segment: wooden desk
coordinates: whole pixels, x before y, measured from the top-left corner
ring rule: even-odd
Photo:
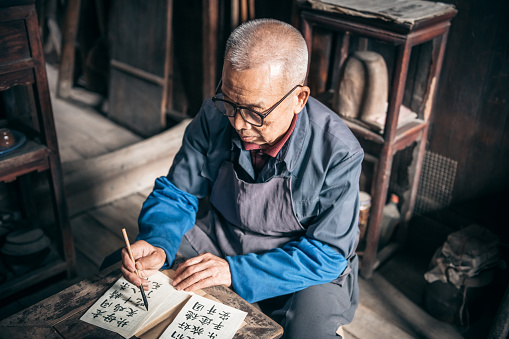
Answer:
[[[94,326],[79,320],[86,311],[121,275],[119,266],[115,265],[88,279],[82,281],[0,322],[0,338],[70,338],[74,339],[81,338],[122,338],[120,335]],[[236,334],[233,338],[280,338],[283,333],[282,327],[229,289],[222,286],[214,286],[203,290],[225,304],[249,313],[245,319],[246,324]]]

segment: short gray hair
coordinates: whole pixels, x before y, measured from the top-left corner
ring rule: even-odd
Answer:
[[[236,28],[231,34],[226,43],[225,59],[235,70],[240,71],[253,68],[266,63],[276,63],[282,65],[284,73],[285,81],[292,82],[291,86],[298,84],[304,84],[307,75],[308,59],[308,51],[306,42],[300,32],[292,26],[286,23],[273,19],[256,19],[245,23]]]

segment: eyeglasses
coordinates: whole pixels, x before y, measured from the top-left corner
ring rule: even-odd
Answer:
[[[253,110],[244,106],[238,105],[228,100],[224,99],[224,93],[218,93],[222,83],[222,78],[216,88],[216,93],[212,100],[214,102],[216,109],[224,115],[228,117],[235,117],[236,113],[239,112],[244,121],[256,127],[261,127],[265,118],[281,104],[295,89],[299,87],[304,87],[301,85],[297,85],[290,90],[284,97],[271,107],[264,113],[260,113]]]

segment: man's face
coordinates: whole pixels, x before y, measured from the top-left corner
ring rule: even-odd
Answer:
[[[283,97],[295,84],[283,84],[281,80],[281,68],[276,65],[264,65],[251,69],[241,71],[237,71],[231,68],[227,62],[223,68],[222,83],[222,91],[226,99],[238,104],[249,108],[260,113],[264,113]],[[296,107],[298,88],[278,106],[265,118],[261,127],[255,127],[244,121],[239,112],[233,117],[229,117],[230,122],[237,132],[243,141],[268,147],[276,143],[287,131],[294,117],[302,108]]]

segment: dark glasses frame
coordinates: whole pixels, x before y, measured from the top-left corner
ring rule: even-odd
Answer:
[[[265,118],[281,104],[293,91],[299,87],[305,87],[302,85],[297,85],[292,88],[287,94],[272,106],[264,113],[257,112],[249,108],[235,103],[225,99],[217,97],[219,89],[221,88],[222,82],[222,78],[218,84],[216,88],[214,97],[212,97],[212,100],[216,106],[216,108],[224,115],[230,117],[234,117],[240,111],[241,116],[245,122],[257,127],[263,126],[263,122]],[[246,110],[260,117],[261,122],[259,125],[255,123],[251,122],[246,119],[242,110]],[[222,112],[217,106],[217,102],[225,102],[232,106],[234,110],[232,115],[229,115],[226,111]]]

